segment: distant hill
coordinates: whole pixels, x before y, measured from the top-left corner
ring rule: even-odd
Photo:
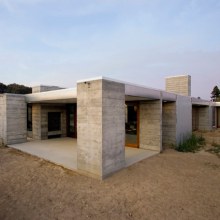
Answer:
[[[23,85],[20,85],[15,83],[7,85],[4,84],[0,82],[0,93],[7,93],[22,94],[27,94],[32,93],[32,89],[33,88],[29,87]]]

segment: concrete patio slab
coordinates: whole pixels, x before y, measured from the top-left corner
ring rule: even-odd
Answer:
[[[62,138],[43,140],[38,140],[30,141],[20,144],[7,145],[10,147],[24,152],[44,159],[51,162],[64,167],[72,170],[77,171],[77,139],[70,138],[66,137],[67,138]],[[127,167],[142,160],[158,154],[158,152],[154,151],[135,148],[125,147],[125,166]]]
[[[76,139],[65,137],[67,138],[52,139],[35,141],[29,141],[21,144],[7,145],[10,147],[24,152],[44,159],[72,170],[77,170],[77,141]]]
[[[131,166],[131,165],[136,163],[142,160],[153,156],[159,154],[159,152],[155,151],[142,149],[138,148],[125,147],[125,165],[126,167]]]

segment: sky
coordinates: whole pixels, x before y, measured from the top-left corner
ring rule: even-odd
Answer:
[[[215,85],[220,86],[220,0],[214,0],[92,0],[0,0],[0,81],[6,84],[17,83],[32,86],[41,84],[48,85],[55,85],[65,87],[74,87],[77,80],[99,76],[103,76],[165,90],[165,77],[170,76],[187,74],[192,76],[192,96],[210,99],[210,93]]]

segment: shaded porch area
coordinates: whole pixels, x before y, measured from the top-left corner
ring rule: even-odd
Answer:
[[[62,138],[43,140],[33,140],[23,143],[19,144],[7,145],[10,147],[21,151],[44,159],[53,163],[75,171],[77,171],[77,139],[65,137],[66,138]],[[149,150],[139,149],[137,148],[125,147],[125,167],[127,167],[142,160],[158,154],[160,152]]]

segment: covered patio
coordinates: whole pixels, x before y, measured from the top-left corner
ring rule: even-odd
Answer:
[[[42,158],[53,163],[61,166],[71,170],[77,171],[77,139],[65,137],[66,138],[62,138],[43,140],[29,140],[28,142],[19,144],[7,145],[10,147],[35,156]],[[160,152],[149,150],[139,149],[137,148],[125,147],[125,167],[127,167],[142,160],[158,154]]]

